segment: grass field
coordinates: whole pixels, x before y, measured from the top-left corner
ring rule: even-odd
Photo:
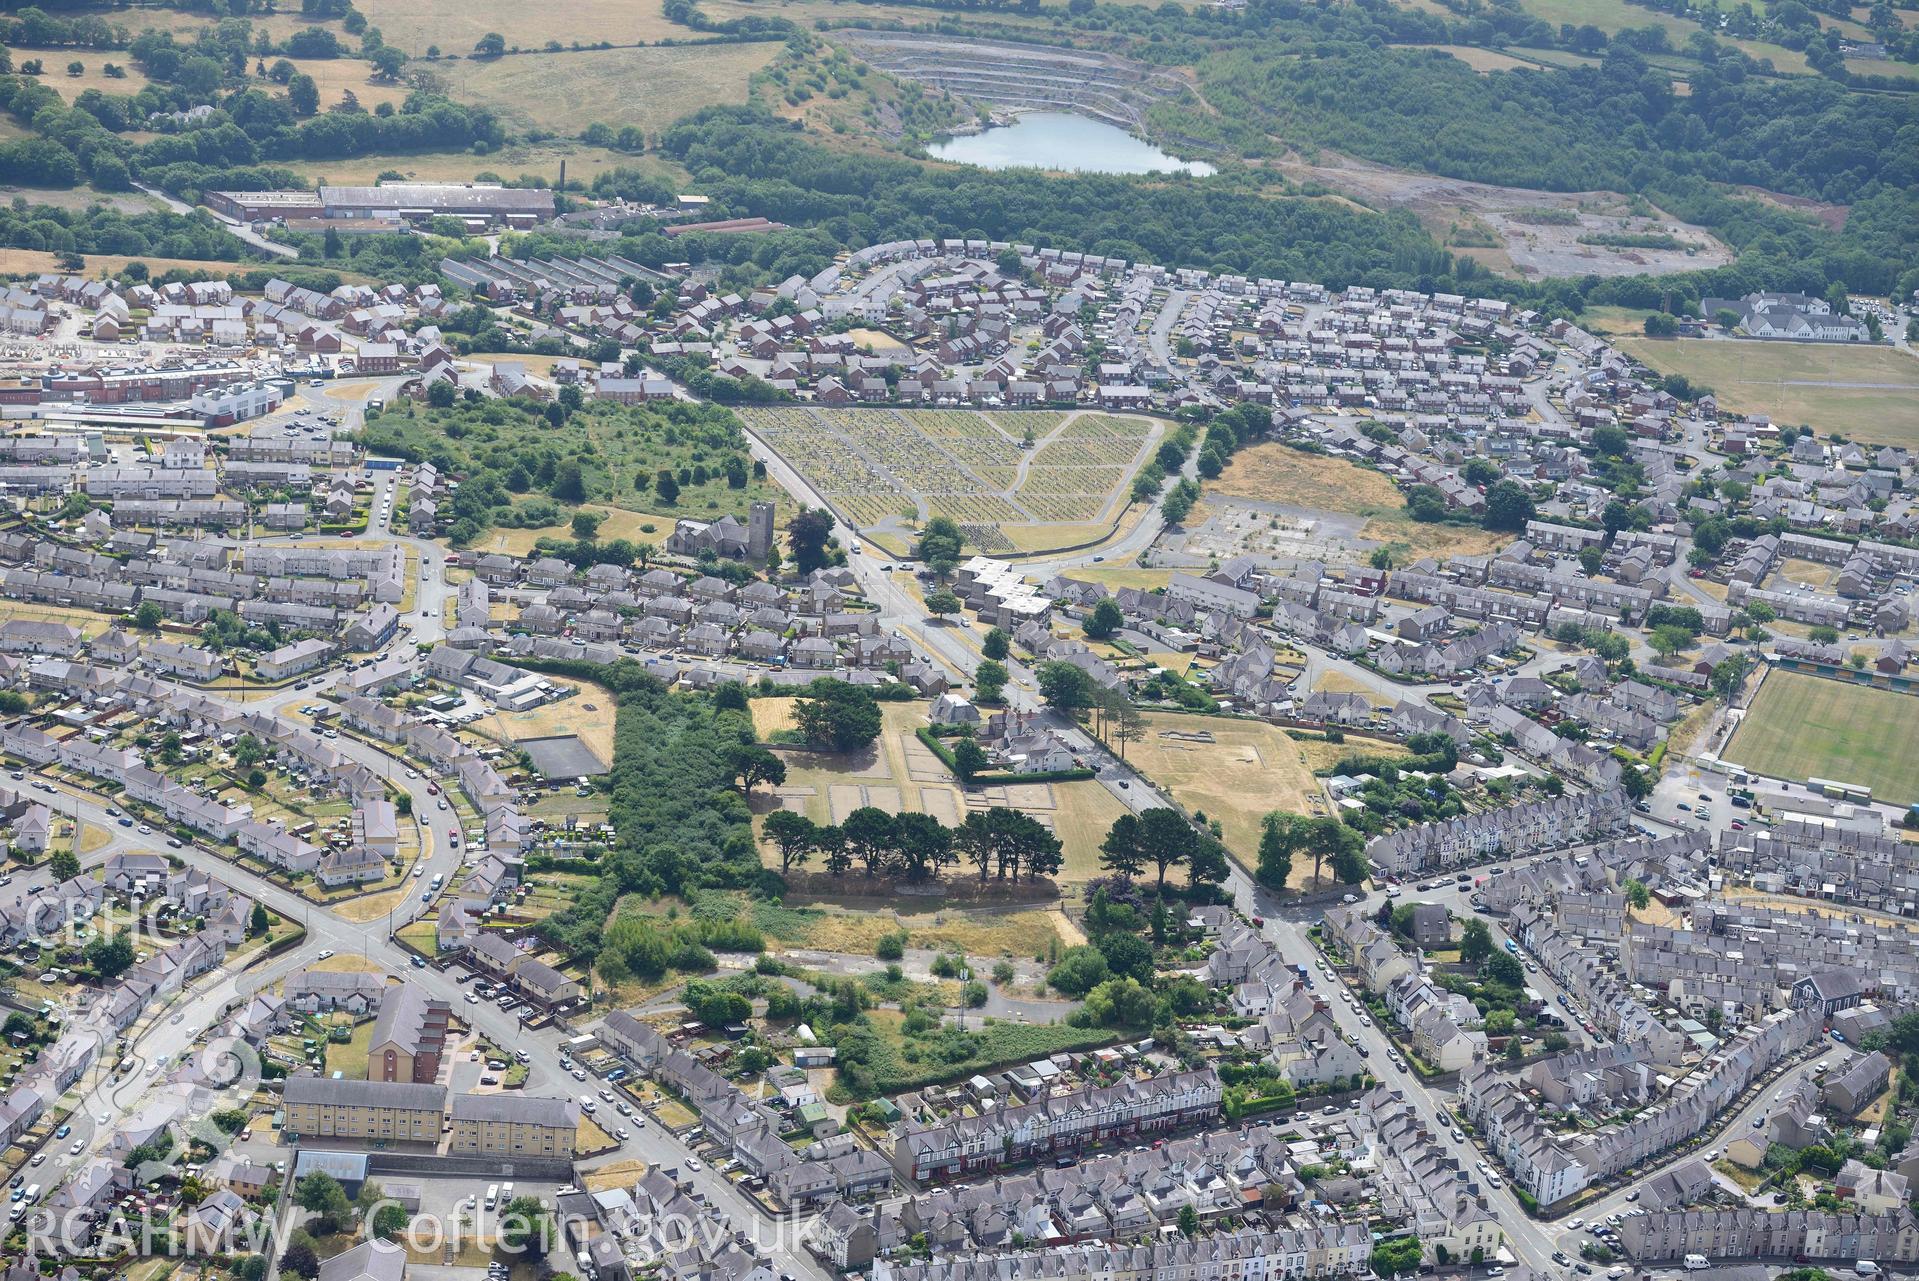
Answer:
[[[1919,756],[1919,698],[1793,672],[1776,671],[1768,676],[1725,753],[1726,757],[1761,774],[1796,781],[1817,777],[1872,787],[1874,799],[1909,804],[1919,800],[1919,773],[1912,764]]]
[[[457,100],[493,107],[511,120],[574,135],[590,124],[637,125],[651,133],[707,105],[745,101],[748,78],[772,59],[782,48],[778,43],[758,42],[663,48],[634,48],[520,55],[479,62],[466,61],[435,68]]]
[[[1279,443],[1264,443],[1241,450],[1218,479],[1205,483],[1205,492],[1281,503],[1319,511],[1367,517],[1359,536],[1387,544],[1403,558],[1423,556],[1483,555],[1504,544],[1505,537],[1470,527],[1416,522],[1407,515],[1400,491],[1386,475],[1340,458],[1304,452]],[[1206,518],[1204,497],[1187,524],[1194,527]]]
[[[924,708],[916,703],[883,703],[884,730],[872,750],[842,755],[787,754],[787,781],[779,790],[780,803],[820,823],[840,822],[851,810],[866,804],[892,812],[927,812],[949,826],[962,822],[969,808],[999,805],[1022,809],[1053,830],[1064,846],[1064,864],[1058,880],[1062,887],[1082,883],[1099,875],[1098,847],[1123,807],[1102,784],[1092,781],[978,787],[963,793],[946,769],[917,738],[914,731],[926,722]],[[791,699],[753,699],[754,726],[762,736],[791,726]]]
[[[618,539],[659,546],[672,531],[673,519],[608,507],[602,504],[585,504],[578,509],[599,514],[604,518],[598,530],[598,538],[603,543]],[[546,527],[501,529],[489,531],[475,544],[476,550],[501,552],[515,556],[526,557],[541,538],[572,539],[570,522]]]
[[[1405,47],[1431,49],[1447,53],[1482,74],[1537,65],[1527,60],[1497,51],[1462,45],[1414,45]]]
[[[116,274],[131,261],[144,261],[155,274],[177,269],[216,273],[257,269],[263,264],[218,260],[195,260],[160,257],[135,258],[118,255],[84,255],[86,266],[79,274],[90,277],[96,276],[103,270]],[[0,276],[15,275],[31,275],[67,270],[58,265],[55,254],[47,251],[0,247]]]
[[[1666,340],[1620,338],[1615,346],[1663,374],[1679,373],[1716,391],[1723,409],[1765,414],[1783,425],[1808,425],[1822,434],[1833,430],[1862,441],[1919,448],[1919,360],[1900,350],[1882,346],[1795,343],[1748,340]]]
[[[1349,736],[1344,746],[1296,742],[1275,726],[1263,722],[1186,714],[1147,712],[1147,736],[1127,748],[1127,762],[1172,793],[1181,804],[1222,823],[1224,843],[1241,863],[1251,868],[1256,862],[1260,823],[1266,812],[1326,813],[1314,768],[1347,751],[1404,754],[1397,746]],[[1303,887],[1310,878],[1311,861],[1297,860],[1292,884]]]
[[[530,7],[507,0],[370,0],[361,10],[389,43],[418,56],[435,43],[446,54],[465,55],[488,32],[500,33],[510,48],[542,49],[550,39],[563,44],[609,42],[621,45],[689,35],[689,29],[666,21],[659,0],[569,0],[562,8]]]

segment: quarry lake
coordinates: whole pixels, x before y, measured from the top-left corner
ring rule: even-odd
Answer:
[[[1215,172],[1214,166],[1202,161],[1182,161],[1146,141],[1105,122],[1075,114],[1059,112],[1034,112],[1021,115],[1014,124],[942,140],[927,148],[931,157],[996,170],[1018,168],[1112,174],[1142,174],[1154,172],[1187,172],[1201,177]]]

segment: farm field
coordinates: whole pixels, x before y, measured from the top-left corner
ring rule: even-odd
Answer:
[[[371,24],[380,28],[387,42],[418,56],[435,43],[448,55],[469,53],[480,38],[491,31],[502,35],[509,48],[541,48],[551,39],[563,44],[608,42],[621,45],[688,35],[688,29],[666,20],[659,0],[572,0],[561,10],[513,3],[509,0],[371,0],[362,9]]]
[[[1224,843],[1236,859],[1249,870],[1256,864],[1260,825],[1264,814],[1275,809],[1298,813],[1327,813],[1315,771],[1350,751],[1402,756],[1403,747],[1350,735],[1342,745],[1295,741],[1274,725],[1259,721],[1148,711],[1145,737],[1127,747],[1127,762],[1171,793],[1183,805],[1222,823]],[[1296,860],[1290,885],[1303,888],[1311,877],[1311,860]]]
[[[1726,757],[1758,773],[1799,782],[1814,777],[1872,787],[1874,799],[1909,804],[1919,800],[1919,775],[1911,766],[1919,754],[1919,702],[1913,696],[1792,672],[1776,671],[1768,676],[1725,752]]]
[[[1663,374],[1677,373],[1715,390],[1723,409],[1765,414],[1783,425],[1809,425],[1822,434],[1832,430],[1861,441],[1919,448],[1919,359],[1891,347],[1736,340],[1658,340],[1642,338],[1619,338],[1618,348]]]
[[[760,42],[539,53],[441,65],[437,71],[455,99],[494,108],[509,120],[574,135],[590,124],[637,125],[651,133],[704,106],[745,100],[749,76],[767,64],[782,47],[776,43]]]
[[[1366,517],[1359,536],[1386,544],[1401,557],[1475,555],[1489,552],[1504,544],[1503,536],[1472,527],[1416,522],[1405,513],[1404,499],[1392,481],[1380,473],[1340,458],[1308,453],[1277,443],[1264,443],[1240,450],[1219,478],[1206,484],[1205,493],[1282,503],[1303,509]],[[1187,525],[1199,525],[1207,516],[1204,497]]]
[[[989,551],[1011,551],[1022,542],[1004,529],[1043,525],[1049,544],[1069,542],[1111,522],[1122,507],[1131,477],[1165,430],[1158,420],[1089,412],[779,408],[741,410],[750,428],[774,447],[861,528],[945,515],[960,523],[976,546]]]
[[[1098,864],[1099,845],[1124,807],[1097,781],[980,786],[963,792],[942,763],[918,740],[914,731],[926,722],[924,707],[917,703],[883,703],[884,728],[879,740],[867,751],[842,755],[786,752],[787,780],[776,792],[779,806],[799,812],[821,824],[840,822],[855,808],[870,805],[893,813],[925,811],[949,826],[962,822],[969,808],[1008,806],[1024,810],[1056,833],[1064,845],[1064,863],[1059,881],[1062,886],[1079,885],[1101,874]],[[755,727],[762,737],[791,726],[792,699],[762,698],[751,701]]]

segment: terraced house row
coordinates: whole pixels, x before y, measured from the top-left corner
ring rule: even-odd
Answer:
[[[1210,1067],[1086,1090],[1015,1106],[1002,1106],[977,1116],[957,1117],[930,1124],[905,1120],[896,1134],[892,1163],[903,1174],[917,1181],[980,1176],[1034,1159],[1076,1153],[1103,1141],[1119,1141],[1214,1119],[1219,1113],[1222,1086],[1216,1072]]]
[[[1191,1240],[1173,1239],[1152,1245],[1081,1245],[1041,1251],[948,1259],[901,1265],[884,1259],[874,1262],[873,1281],[1199,1281],[1260,1281],[1272,1278],[1303,1278],[1354,1275],[1365,1271],[1372,1246],[1371,1235],[1361,1223],[1344,1223],[1271,1230],[1250,1229]]]

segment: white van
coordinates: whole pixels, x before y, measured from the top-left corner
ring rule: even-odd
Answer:
[[[23,1197],[23,1203],[30,1205],[37,1202],[41,1194],[42,1188],[37,1183],[27,1185]]]
[[[579,1100],[582,1111],[590,1115],[594,1113],[597,1109],[597,1102],[589,1095],[581,1095]]]
[[[1687,1271],[1708,1269],[1711,1265],[1710,1261],[1704,1254],[1690,1253],[1685,1256],[1683,1263],[1684,1267]]]
[[[501,1186],[501,1205],[509,1204],[513,1199],[514,1193],[514,1182],[508,1181]]]
[[[484,1209],[490,1211],[495,1209],[498,1203],[499,1186],[495,1184],[488,1187],[484,1200]]]
[[[1863,1277],[1876,1276],[1880,1271],[1879,1265],[1873,1260],[1862,1259],[1855,1262],[1854,1269],[1856,1274]],[[30,1194],[29,1200],[33,1199]]]

